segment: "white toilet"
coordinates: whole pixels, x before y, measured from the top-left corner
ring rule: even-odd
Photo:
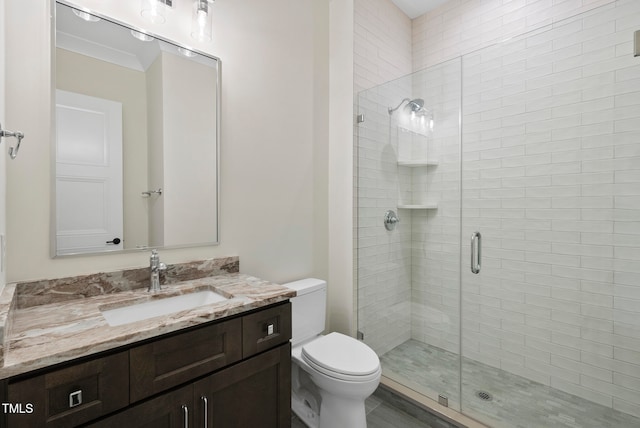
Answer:
[[[296,290],[298,296],[292,299],[292,409],[310,428],[366,428],[365,399],[373,393],[380,382],[381,370],[379,358],[373,350],[363,343],[351,337],[339,333],[321,334],[325,326],[327,283],[322,280],[310,278],[288,283],[283,286]]]

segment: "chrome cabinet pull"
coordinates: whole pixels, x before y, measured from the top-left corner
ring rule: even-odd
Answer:
[[[475,274],[479,273],[481,269],[481,233],[477,231],[471,234],[471,272]]]
[[[83,401],[82,394],[82,390],[80,389],[75,391],[74,391],[69,394],[69,408],[72,408],[81,405]]]
[[[188,428],[189,426],[189,415],[188,408],[186,405],[182,405],[184,420],[183,422],[184,428]]]
[[[204,413],[204,428],[208,428],[208,401],[207,397],[203,396],[201,396],[201,400],[203,401]]]

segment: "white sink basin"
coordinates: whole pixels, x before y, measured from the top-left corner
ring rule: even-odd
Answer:
[[[111,309],[101,310],[103,316],[110,326],[115,326],[122,325],[146,319],[178,312],[228,300],[227,298],[219,294],[209,290],[197,292],[154,300]]]

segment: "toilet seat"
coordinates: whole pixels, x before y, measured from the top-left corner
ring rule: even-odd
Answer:
[[[301,355],[303,360],[317,371],[331,377],[347,381],[362,382],[373,380],[380,376],[380,365],[379,358],[373,350],[363,343],[343,334],[334,332],[303,345]]]

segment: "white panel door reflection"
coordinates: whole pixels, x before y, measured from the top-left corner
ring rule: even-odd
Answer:
[[[65,91],[56,90],[56,235],[57,255],[103,251],[123,249],[122,128],[122,103]]]

